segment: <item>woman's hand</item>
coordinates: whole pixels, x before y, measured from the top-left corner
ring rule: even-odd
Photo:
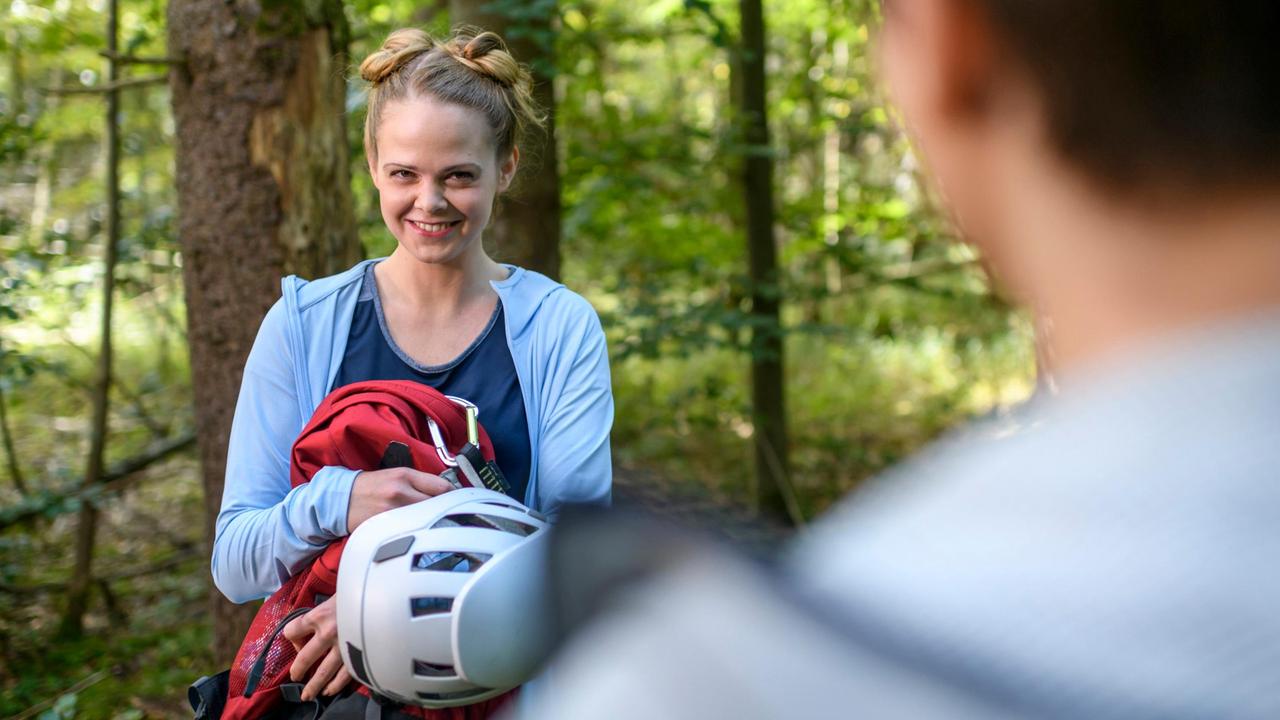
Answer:
[[[336,627],[335,598],[331,597],[303,615],[289,622],[281,632],[297,651],[297,656],[290,668],[290,679],[295,682],[300,682],[315,665],[315,670],[306,684],[301,695],[303,701],[313,700],[320,695],[334,695],[341,691],[351,680],[340,655]]]
[[[347,518],[347,531],[351,532],[368,518],[381,512],[421,501],[454,489],[448,481],[438,476],[408,468],[390,468],[381,470],[361,472],[356,478],[352,487]]]

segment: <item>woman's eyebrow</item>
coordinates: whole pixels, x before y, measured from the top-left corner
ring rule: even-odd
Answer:
[[[441,171],[445,174],[459,170],[466,170],[479,175],[481,168],[478,164],[469,162],[468,162],[451,165],[446,167]]]

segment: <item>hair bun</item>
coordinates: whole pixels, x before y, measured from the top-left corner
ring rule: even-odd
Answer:
[[[444,46],[447,52],[458,62],[479,74],[508,88],[512,88],[531,82],[529,74],[511,55],[504,40],[497,33],[472,26],[461,26],[455,29],[454,34]]]
[[[405,28],[391,32],[379,50],[369,55],[361,64],[359,70],[361,77],[366,81],[376,85],[382,82],[420,54],[429,50],[435,45],[433,39],[424,32],[415,28]]]
[[[462,53],[463,57],[475,61],[487,56],[491,51],[498,50],[508,52],[505,42],[499,35],[491,31],[482,31],[470,39],[463,48]]]

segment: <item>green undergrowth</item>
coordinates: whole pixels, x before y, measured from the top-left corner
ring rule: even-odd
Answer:
[[[786,396],[793,481],[804,516],[812,518],[868,477],[904,459],[949,428],[1021,402],[1032,391],[1034,363],[1028,331],[1017,328],[989,339],[960,341],[944,330],[930,330],[905,338],[877,338],[869,336],[799,336],[789,339],[787,350],[788,391]],[[748,362],[740,352],[709,350],[682,357],[655,359],[634,358],[615,363],[613,370],[616,411],[613,439],[616,453],[625,464],[649,468],[669,477],[693,479],[746,502],[750,500],[753,480]]]
[[[109,595],[96,586],[81,638],[63,638],[59,626],[65,601],[63,587],[72,570],[71,541],[79,513],[64,513],[21,529],[13,528],[0,537],[4,592],[0,592],[0,634],[3,638],[3,664],[0,674],[0,716],[8,717],[41,707],[40,718],[184,717],[185,687],[194,679],[215,670],[210,652],[210,627],[207,614],[208,566],[203,543],[203,506],[193,452],[148,468],[128,490],[101,499],[94,574],[104,579]]]
[[[194,449],[184,451],[147,467],[116,492],[98,493],[92,499],[99,509],[93,573],[106,584],[94,586],[81,637],[64,638],[60,625],[74,563],[73,544],[82,502],[66,495],[81,482],[88,445],[91,357],[66,341],[88,349],[97,346],[92,337],[77,337],[57,330],[59,318],[39,317],[5,328],[36,369],[28,376],[10,377],[6,401],[15,450],[29,493],[22,497],[6,471],[0,484],[0,539],[0,717],[65,718],[190,718],[185,702],[186,685],[213,670],[207,608],[208,564],[204,543],[203,499]],[[112,391],[107,466],[143,455],[159,442],[191,432],[190,385],[184,344],[145,327],[147,318],[129,301],[120,303],[115,346],[116,388]],[[9,525],[27,509],[39,510],[35,517]]]
[[[211,674],[210,628],[203,612],[204,596],[184,600],[199,607],[202,612],[169,608],[151,613],[145,622],[135,622],[123,627],[99,628],[77,641],[45,639],[37,652],[23,655],[19,677],[7,681],[0,699],[0,713],[8,716],[39,708],[38,718],[170,718],[191,717],[185,698],[185,687],[202,674]],[[189,567],[182,574],[193,575],[198,571]]]

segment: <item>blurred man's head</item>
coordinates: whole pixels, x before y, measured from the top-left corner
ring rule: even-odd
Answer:
[[[1280,236],[1261,244],[1247,226],[1263,227],[1258,211],[1275,203],[1280,182],[1280,77],[1271,69],[1275,29],[1280,27],[1280,7],[1273,3],[1182,0],[887,0],[880,49],[883,74],[931,173],[964,234],[981,247],[1011,291],[1054,314],[1055,326],[1104,315],[1126,302],[1116,288],[1130,286],[1135,303],[1146,300],[1187,317],[1242,310],[1277,298],[1224,299],[1218,287],[1201,287],[1185,278],[1205,250],[1217,244],[1224,262],[1252,253],[1255,262],[1236,261],[1244,269],[1280,252]],[[1093,346],[1106,339],[1067,337],[1066,343]],[[1146,325],[1173,326],[1178,322],[1147,320]],[[1067,353],[1084,356],[1092,352],[1068,347]],[[1203,281],[1216,282],[1212,266]],[[1233,231],[1219,221],[1239,221]]]

